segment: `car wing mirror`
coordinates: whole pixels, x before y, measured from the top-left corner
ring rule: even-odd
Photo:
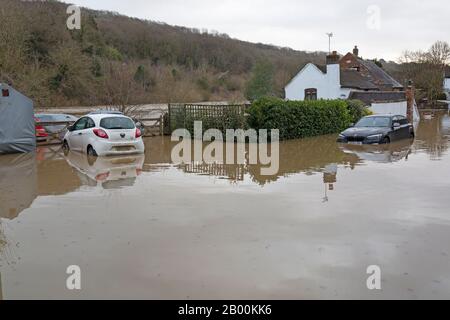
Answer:
[[[74,127],[75,126],[71,125],[67,127],[67,130],[71,132],[74,131]]]

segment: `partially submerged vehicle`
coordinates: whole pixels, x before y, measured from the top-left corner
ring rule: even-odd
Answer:
[[[45,125],[39,124],[42,122],[56,122],[54,123],[61,122],[68,122],[73,123],[79,119],[75,116],[67,114],[57,114],[41,113],[39,114],[35,114],[36,128],[36,137],[38,141],[43,141],[48,140],[49,136],[56,135],[61,140],[63,139],[67,131],[67,125],[63,124]]]
[[[367,144],[385,144],[404,139],[413,139],[415,134],[413,124],[409,123],[406,117],[399,115],[373,115],[371,116],[363,117],[357,124],[340,133],[337,141],[341,143],[356,144],[356,145]]]
[[[121,114],[108,112],[109,113],[92,113],[80,118],[79,120],[69,127],[63,141],[63,145],[64,149],[82,152],[92,156],[102,156],[128,154],[139,153],[144,153],[145,147],[142,139],[142,135],[141,131],[136,125],[132,119]]]

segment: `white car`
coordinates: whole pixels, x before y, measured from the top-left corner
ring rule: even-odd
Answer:
[[[82,117],[71,126],[68,129],[63,141],[63,147],[67,150],[78,151],[93,156],[121,155],[125,154],[144,153],[145,147],[141,136],[141,132],[132,119],[121,114],[115,113],[93,113]]]

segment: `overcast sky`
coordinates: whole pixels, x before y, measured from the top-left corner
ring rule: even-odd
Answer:
[[[319,51],[328,51],[328,38],[325,32],[333,32],[332,49],[344,53],[351,51],[354,45],[358,45],[362,56],[366,58],[381,58],[396,60],[405,49],[414,50],[425,50],[436,40],[450,41],[450,0],[342,0],[338,1],[320,0],[174,0],[66,0],[66,2],[94,9],[113,11],[129,16],[164,22],[175,25],[216,30],[238,39],[290,47],[298,50]]]

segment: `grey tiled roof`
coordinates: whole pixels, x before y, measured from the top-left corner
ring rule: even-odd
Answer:
[[[378,90],[378,86],[372,83],[368,77],[365,77],[355,70],[345,70],[341,69],[340,75],[341,81],[341,86],[345,88],[353,88],[365,90]]]
[[[358,92],[354,91],[350,93],[349,99],[355,99],[363,101],[367,105],[378,102],[391,102],[404,101],[406,100],[406,96],[405,92],[401,91],[390,91],[368,92]]]
[[[374,83],[375,85],[380,86],[396,88],[403,88],[403,86],[396,80],[385,71],[377,65],[372,61],[365,60],[361,59],[358,59],[359,62],[368,69],[369,72],[371,77],[370,81]]]

